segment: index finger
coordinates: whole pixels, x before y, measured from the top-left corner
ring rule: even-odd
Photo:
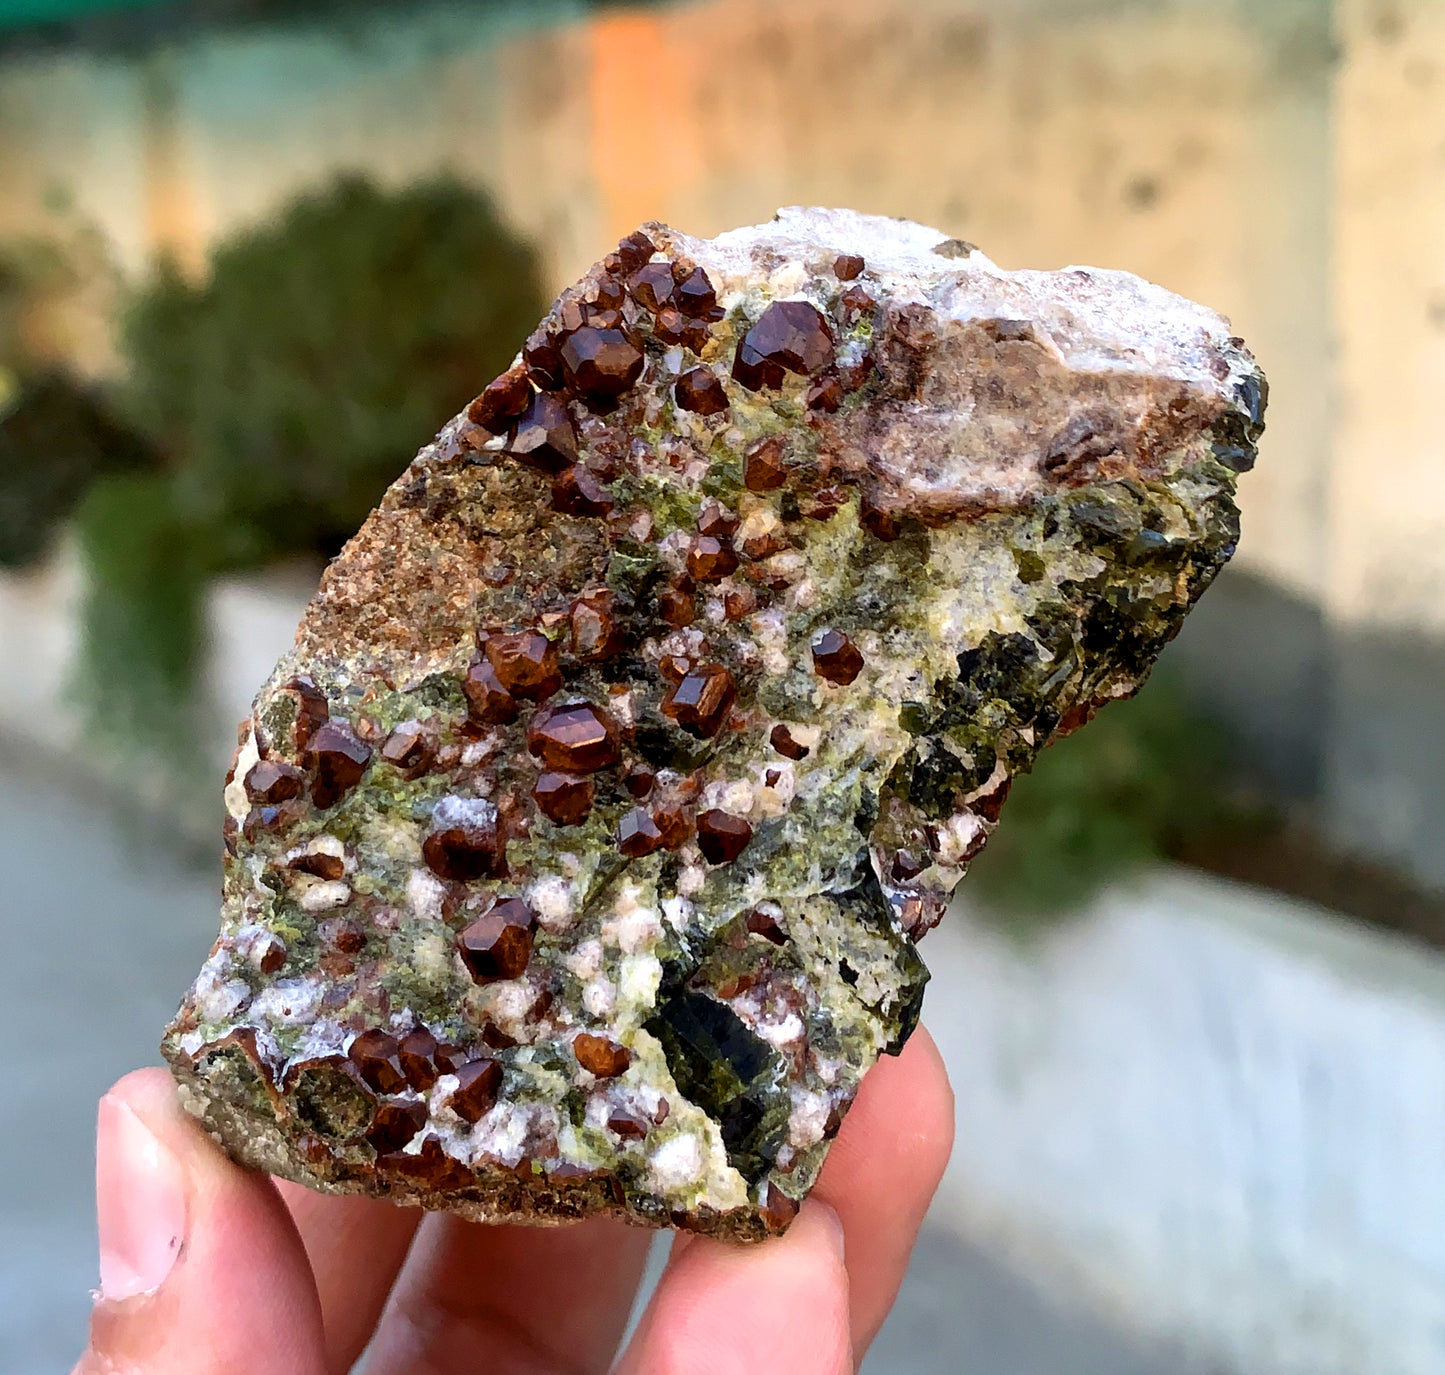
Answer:
[[[832,1147],[813,1193],[836,1212],[844,1228],[850,1292],[851,1328],[856,1358],[860,1360],[886,1317],[901,1284],[917,1234],[947,1164],[955,1135],[953,1095],[942,1059],[932,1036],[920,1025],[898,1057],[882,1057],[865,1075],[856,1099]]]
[[[901,1283],[919,1227],[947,1161],[952,1139],[952,1096],[938,1051],[926,1032],[918,1030],[901,1056],[882,1060],[869,1071],[813,1191],[787,1235],[747,1247],[703,1237],[680,1238],[635,1337],[618,1368],[621,1375],[703,1374],[833,1375],[855,1368],[885,1317]]]

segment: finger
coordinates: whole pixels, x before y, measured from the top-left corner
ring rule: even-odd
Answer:
[[[320,1308],[301,1242],[271,1181],[231,1163],[179,1105],[170,1075],[156,1068],[127,1075],[101,1101],[98,1117],[97,1196],[101,1287],[92,1317],[90,1345],[76,1368],[77,1375],[195,1375],[325,1375]]]
[[[954,1127],[953,1097],[941,1056],[928,1032],[919,1026],[899,1057],[883,1057],[868,1073],[831,1149],[812,1196],[830,1204],[842,1221],[847,1247],[853,1345],[860,1361],[893,1304],[921,1224],[951,1153]]]
[[[828,1375],[850,1375],[853,1370],[848,1311],[848,1277],[844,1262],[844,1231],[837,1217],[829,1207],[813,1198],[806,1201],[786,1235],[749,1247],[699,1237],[677,1246],[640,1327],[619,1365],[617,1375]]]
[[[415,1375],[419,1372],[472,1370],[483,1362],[490,1375],[600,1375],[609,1368],[624,1329],[652,1234],[616,1221],[598,1220],[552,1228],[477,1225],[439,1214],[424,1220],[380,1325],[367,1364],[367,1375]]]
[[[327,1196],[285,1180],[275,1182],[304,1243],[321,1303],[328,1367],[332,1375],[347,1375],[369,1342],[422,1217],[421,1210],[359,1196]]]

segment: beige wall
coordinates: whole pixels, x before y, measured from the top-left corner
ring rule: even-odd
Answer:
[[[1338,337],[1338,428],[1330,491],[1329,604],[1339,617],[1353,624],[1378,623],[1445,634],[1445,258],[1445,6],[1435,0],[1342,0],[1337,17],[1346,58],[1337,87],[1336,242],[1333,297]]]
[[[1396,281],[1397,259],[1425,277],[1445,197],[1424,185],[1439,164],[1430,119],[1445,90],[1417,72],[1445,42],[1445,2],[1414,4],[1438,17],[1385,42],[1366,0],[1344,0],[1338,26],[1346,60],[1334,66],[1326,0],[1018,0],[714,0],[579,18],[559,3],[370,16],[346,31],[268,29],[217,33],[139,58],[73,54],[0,67],[0,234],[38,222],[45,193],[57,181],[111,234],[121,266],[134,274],[158,245],[197,267],[212,237],[267,214],[288,196],[340,167],[362,167],[391,180],[449,167],[490,187],[506,215],[541,244],[552,283],[559,286],[640,219],[658,216],[703,234],[768,216],[779,203],[831,202],[922,219],[975,240],[1006,266],[1084,262],[1130,268],[1225,311],[1255,348],[1273,381],[1271,430],[1261,468],[1243,481],[1247,528],[1240,561],[1348,618],[1373,612],[1382,578],[1395,589],[1388,614],[1405,622],[1445,623],[1445,554],[1402,557],[1402,535],[1423,537],[1445,513],[1428,427],[1431,369],[1445,368],[1445,336],[1426,310],[1430,284]],[[1417,498],[1402,517],[1378,474],[1408,475]]]

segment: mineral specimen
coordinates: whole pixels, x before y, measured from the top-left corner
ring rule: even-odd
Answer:
[[[1108,271],[1003,272],[970,246],[909,222],[795,209],[707,242],[649,223],[564,293],[513,365],[423,449],[326,574],[290,652],[256,698],[226,788],[222,933],[163,1043],[186,1103],[239,1160],[326,1191],[358,1191],[488,1219],[552,1221],[599,1213],[747,1239],[785,1228],[812,1183],[867,1068],[914,1029],[927,974],[916,948],[996,822],[1012,778],[1109,700],[1131,693],[1236,544],[1235,477],[1253,462],[1264,402],[1263,378],[1220,318],[1132,276]]]

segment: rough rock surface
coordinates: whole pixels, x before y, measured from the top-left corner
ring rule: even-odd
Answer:
[[[867,1067],[902,1046],[916,1022],[927,973],[915,947],[995,824],[1012,777],[1109,699],[1131,693],[1236,544],[1233,486],[1261,431],[1263,379],[1218,316],[1121,272],[1002,272],[971,246],[915,224],[826,210],[788,210],[770,223],[703,241],[647,224],[562,296],[514,364],[421,452],[327,573],[288,654],[258,696],[228,781],[222,933],[163,1042],[187,1104],[240,1160],[327,1191],[362,1191],[487,1219],[555,1221],[599,1212],[748,1239],[784,1228],[812,1183]]]

